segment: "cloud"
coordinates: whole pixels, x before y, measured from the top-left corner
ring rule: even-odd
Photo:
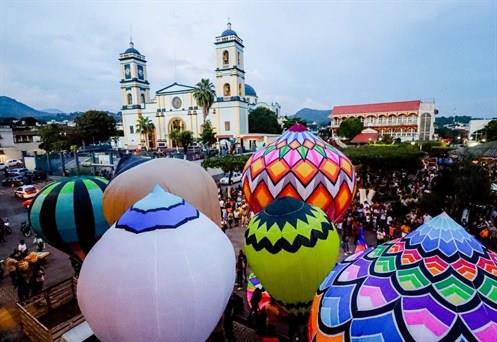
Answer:
[[[99,107],[117,112],[120,106],[118,54],[127,48],[131,25],[135,47],[148,58],[148,72],[152,92],[175,81],[192,85],[204,76],[214,80],[215,58],[214,38],[223,31],[228,16],[245,45],[246,82],[254,86],[262,101],[279,101],[284,113],[294,113],[303,106],[325,108],[341,104],[435,97],[442,114],[455,106],[461,114],[481,112],[497,115],[497,1],[446,1],[426,2],[410,1],[396,2],[379,0],[364,2],[349,1],[337,2],[271,2],[151,2],[147,1],[105,2],[4,2],[0,11],[0,94],[5,94],[38,108],[55,107],[68,111]]]

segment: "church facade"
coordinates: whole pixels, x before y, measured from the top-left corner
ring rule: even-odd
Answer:
[[[133,149],[143,146],[151,148],[162,148],[173,147],[173,143],[170,138],[170,133],[175,130],[190,130],[195,138],[199,138],[204,118],[202,109],[197,103],[193,95],[195,87],[175,82],[155,92],[155,96],[151,98],[147,73],[146,58],[134,46],[131,41],[129,48],[119,56],[121,77],[120,85],[122,104],[122,118],[124,134],[123,144],[126,149]],[[254,139],[260,139],[260,135],[249,134],[248,127],[248,115],[250,110],[258,106],[258,97],[253,87],[245,83],[244,52],[243,40],[230,28],[232,24],[228,23],[228,28],[215,38],[216,58],[215,80],[211,80],[215,86],[215,102],[211,107],[206,119],[210,121],[214,128],[218,141],[225,139],[232,141],[239,141]],[[148,118],[154,124],[154,128],[146,137],[137,130],[137,122],[141,116]],[[279,112],[280,106],[276,103],[271,105],[273,109]],[[269,106],[262,102],[261,106]]]

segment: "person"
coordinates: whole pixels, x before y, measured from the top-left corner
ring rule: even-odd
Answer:
[[[377,230],[377,245],[379,245],[385,242],[386,235],[385,231],[381,228]]]
[[[31,293],[33,296],[38,294],[42,291],[45,278],[45,273],[43,267],[43,266],[38,265],[35,269],[32,276],[30,283],[31,291]]]
[[[233,327],[233,323],[235,315],[243,308],[243,299],[234,292],[232,292],[224,312],[224,329],[226,340],[229,342],[235,341],[235,339]]]
[[[10,276],[13,287],[16,288],[17,286],[17,265],[18,261],[20,258],[19,252],[15,249],[6,260],[6,269]]]
[[[236,281],[237,289],[242,289],[244,284],[243,275],[243,261],[238,256],[236,264]]]
[[[266,315],[266,335],[270,337],[272,337],[276,336],[276,324],[278,323],[281,313],[280,309],[276,303],[274,298],[271,298],[270,303],[269,303],[264,307],[264,311]]]
[[[18,243],[17,250],[22,254],[20,255],[24,254],[27,254],[28,250],[27,246],[25,242],[25,240],[20,240],[19,245]]]
[[[33,241],[33,243],[36,247],[37,248],[37,252],[42,252],[45,246],[43,239],[42,239],[38,236],[36,236]]]
[[[250,302],[250,308],[248,320],[249,322],[253,321],[257,322],[257,320],[259,312],[259,304],[262,298],[262,292],[261,288],[257,287],[256,287],[252,295]]]
[[[242,282],[243,286],[246,282],[247,280],[247,258],[242,249],[239,250],[238,259],[241,261],[242,265]]]

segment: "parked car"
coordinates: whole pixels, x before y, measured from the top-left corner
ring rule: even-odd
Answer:
[[[36,186],[30,185],[24,185],[19,187],[18,187],[15,192],[15,197],[22,199],[29,199],[35,197],[39,191],[39,190]]]
[[[2,162],[1,164],[0,162],[0,171],[4,171],[7,167],[7,165],[6,164]]]
[[[11,187],[20,186],[24,184],[23,181],[23,177],[21,176],[14,176],[12,177],[8,177],[2,180],[2,186],[7,186]]]
[[[231,178],[231,184],[233,184],[241,181],[242,175],[240,172],[233,172]],[[219,184],[228,185],[229,183],[229,174],[227,174],[221,178],[219,182],[221,183]]]
[[[9,167],[23,166],[24,165],[22,161],[17,159],[13,159],[11,160],[7,160],[6,165]]]
[[[21,176],[25,174],[30,171],[26,168],[13,168],[9,169],[8,173],[17,176]]]
[[[45,180],[47,179],[47,175],[45,171],[39,170],[36,170],[32,171],[28,171],[24,174],[24,178],[27,180],[35,181],[40,180]]]

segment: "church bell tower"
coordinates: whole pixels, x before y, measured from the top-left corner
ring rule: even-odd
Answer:
[[[145,104],[150,101],[150,87],[147,78],[146,61],[145,56],[141,54],[138,50],[134,48],[134,44],[130,39],[129,48],[119,55],[120,67],[120,83],[122,103],[122,110],[143,108]]]

